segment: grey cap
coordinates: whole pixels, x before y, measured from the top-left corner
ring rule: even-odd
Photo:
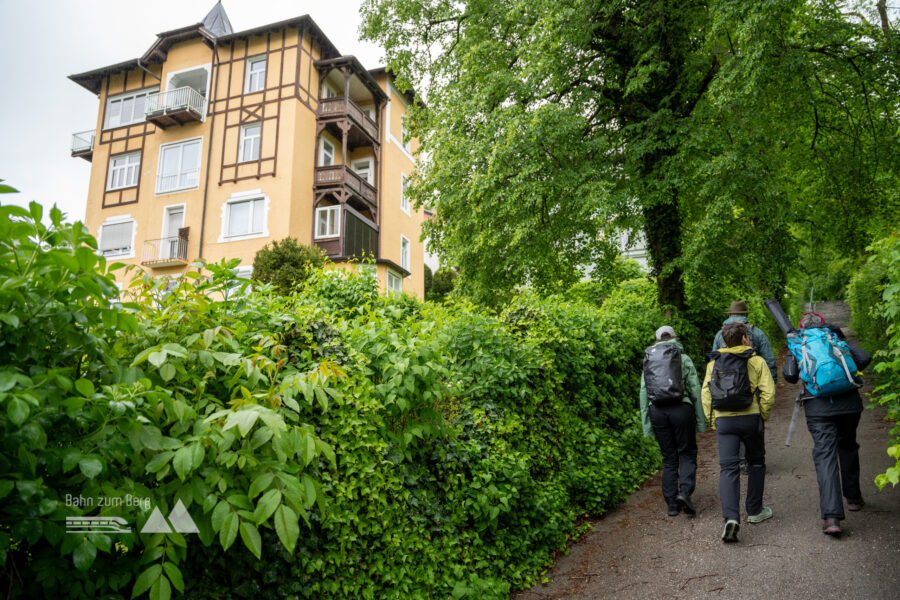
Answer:
[[[661,341],[665,338],[675,338],[676,336],[674,330],[671,326],[665,325],[656,330],[655,335],[657,341]]]

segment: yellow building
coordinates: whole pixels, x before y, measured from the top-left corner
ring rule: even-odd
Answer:
[[[295,236],[302,244],[319,246],[338,265],[363,254],[374,254],[380,287],[424,297],[424,248],[419,236],[424,214],[413,209],[404,194],[405,182],[415,169],[412,153],[417,145],[405,136],[404,115],[414,96],[399,92],[386,69],[367,70],[352,56],[342,56],[309,16],[304,16],[235,33],[220,3],[200,23],[163,33],[142,57],[69,77],[100,98],[96,128],[73,136],[72,155],[92,161],[85,225],[97,236],[100,252],[114,261],[139,264],[152,275],[180,273],[197,257],[214,262],[224,258],[240,258],[242,275],[249,274],[256,251],[271,241]]]

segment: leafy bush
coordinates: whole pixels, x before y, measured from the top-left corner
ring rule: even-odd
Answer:
[[[853,314],[854,331],[871,348],[877,350],[874,370],[877,377],[876,397],[881,404],[887,407],[888,417],[896,423],[900,417],[900,234],[896,233],[880,240],[867,249],[871,254],[867,262],[855,275],[848,289],[848,296]],[[895,465],[876,477],[876,484],[881,488],[890,483],[895,486],[900,482],[900,425],[896,425],[891,432],[894,437],[887,450],[888,454],[897,461]]]
[[[442,301],[454,290],[457,273],[455,270],[448,268],[440,268],[433,274],[432,281],[430,288],[426,292],[426,299],[434,301]]]
[[[642,437],[635,407],[642,350],[664,318],[655,303],[655,289],[647,280],[627,281],[602,306],[524,295],[494,314],[460,301],[424,304],[404,296],[379,296],[372,277],[343,271],[313,271],[301,291],[285,296],[234,278],[236,262],[202,265],[174,280],[137,275],[119,301],[110,270],[81,226],[61,225],[58,210],[46,230],[39,224],[40,208],[31,210],[0,208],[0,268],[10,285],[0,286],[0,496],[0,567],[12,598],[170,597],[173,588],[191,598],[506,598],[511,589],[534,583],[553,555],[575,534],[579,515],[600,512],[625,498],[660,461],[655,443]],[[166,515],[180,502],[196,523],[199,534],[138,534],[156,506]],[[135,527],[130,534],[65,534],[65,516],[121,516]],[[67,497],[147,498],[141,506],[98,507],[66,502]]]
[[[253,270],[253,278],[263,283],[272,283],[281,294],[287,294],[294,290],[307,279],[310,271],[321,267],[325,264],[326,258],[324,253],[319,247],[312,247],[301,244],[294,238],[286,238],[282,240],[276,240],[260,249],[254,257]]]
[[[624,281],[639,279],[645,275],[639,263],[635,260],[619,255],[608,265],[604,267],[598,267],[591,275],[592,279],[575,283],[565,292],[564,297],[570,300],[581,300],[600,307],[607,296],[611,293]]]

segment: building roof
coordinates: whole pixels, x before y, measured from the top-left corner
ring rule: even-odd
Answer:
[[[110,75],[150,64],[157,64],[165,61],[168,51],[173,45],[186,40],[201,37],[212,47],[219,43],[225,43],[289,27],[293,27],[310,32],[323,49],[324,59],[340,58],[340,53],[309,15],[305,15],[234,33],[223,7],[219,1],[202,22],[190,25],[158,34],[155,42],[140,58],[122,62],[82,73],[68,76],[69,78],[94,94],[99,94],[103,79]]]

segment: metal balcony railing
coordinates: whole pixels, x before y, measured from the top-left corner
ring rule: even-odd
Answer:
[[[90,130],[73,134],[72,139],[72,145],[71,150],[73,154],[89,151],[93,149],[95,137],[95,130]]]
[[[206,101],[205,97],[196,90],[190,87],[182,87],[172,90],[148,95],[146,101],[145,115],[149,118],[154,115],[164,112],[172,112],[182,110],[188,110],[196,113],[201,116],[204,110]]]
[[[182,236],[178,235],[159,239],[145,241],[143,246],[141,263],[144,265],[160,267],[165,266],[174,266],[187,264],[187,249],[188,241],[187,236]]]

